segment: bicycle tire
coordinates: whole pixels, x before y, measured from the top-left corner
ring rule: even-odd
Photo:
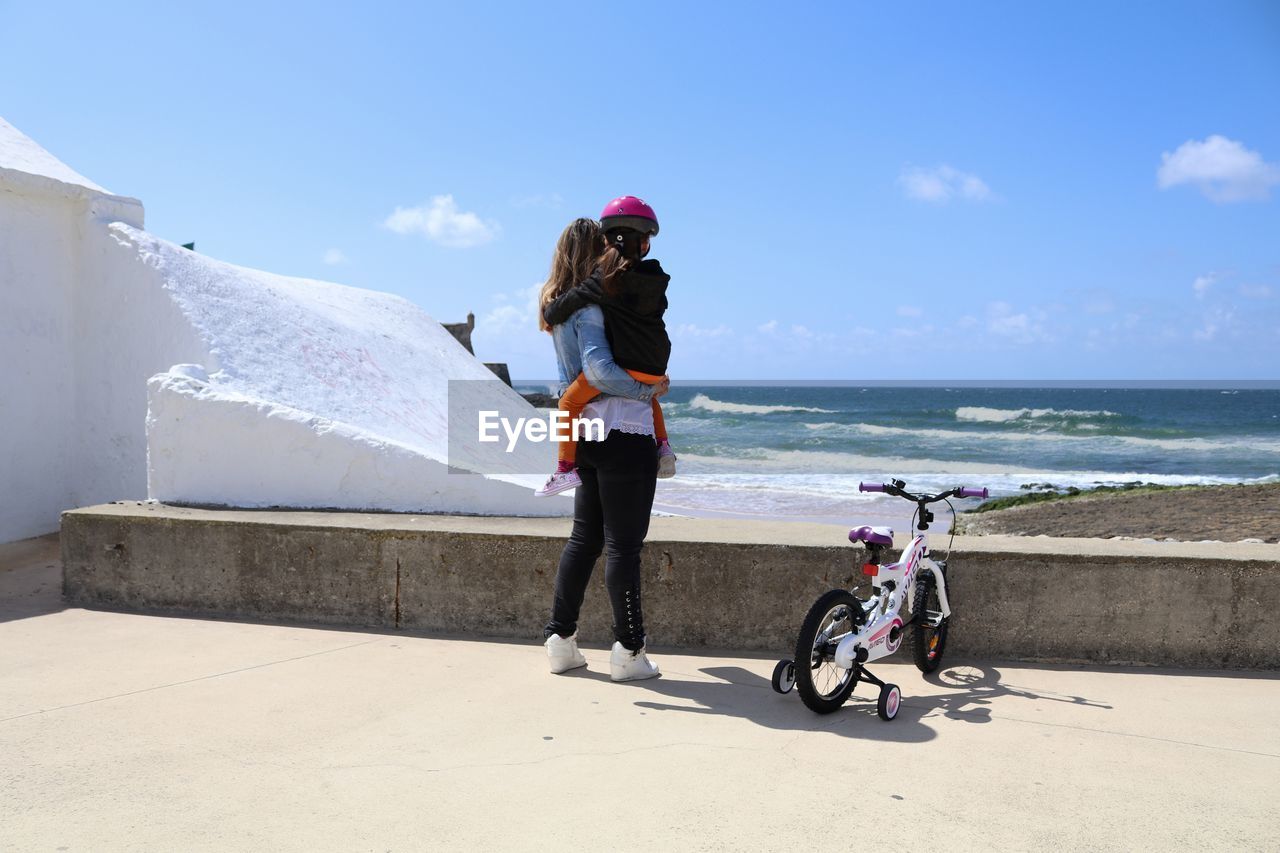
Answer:
[[[941,617],[941,607],[935,578],[930,571],[922,571],[916,582],[912,613],[913,634],[912,639],[913,662],[922,673],[929,674],[937,670],[941,663],[946,644],[950,617]],[[930,611],[938,613],[941,618],[940,624],[935,627],[928,625]]]
[[[835,589],[825,593],[816,600],[805,617],[797,639],[795,662],[796,689],[807,708],[817,713],[826,714],[839,710],[852,692],[857,682],[855,675],[856,667],[846,670],[836,666],[830,656],[834,651],[834,645],[830,641],[833,629],[842,633],[847,630],[857,630],[862,612],[862,603],[847,590]],[[826,627],[826,640],[818,640]],[[848,611],[841,617],[841,608]]]

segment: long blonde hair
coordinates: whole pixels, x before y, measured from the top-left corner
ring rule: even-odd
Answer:
[[[605,245],[603,232],[598,222],[588,218],[579,218],[570,223],[560,235],[553,255],[549,275],[540,292],[538,318],[540,330],[551,331],[543,316],[543,312],[547,305],[570,288],[586,279],[596,269],[601,270],[603,282],[610,282],[616,274],[626,267],[627,263],[618,251]]]

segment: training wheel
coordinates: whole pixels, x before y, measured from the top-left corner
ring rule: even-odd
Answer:
[[[796,680],[794,663],[790,660],[779,660],[774,668],[771,681],[773,689],[780,694],[788,694],[795,685]]]
[[[888,721],[896,718],[901,702],[901,695],[899,687],[894,684],[885,684],[881,689],[877,704],[877,710],[881,719]]]

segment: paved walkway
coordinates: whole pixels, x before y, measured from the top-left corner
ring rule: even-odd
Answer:
[[[872,689],[863,689],[841,712],[822,718],[768,688],[772,659],[656,651],[664,677],[628,686],[609,683],[605,647],[587,648],[588,669],[559,678],[545,673],[540,646],[64,609],[55,541],[47,538],[0,547],[0,850],[651,850],[940,849],[1273,850],[1280,846],[1280,683],[1274,675],[955,661],[930,681],[906,664],[879,666],[876,673],[902,686],[905,706],[894,723],[877,719]]]

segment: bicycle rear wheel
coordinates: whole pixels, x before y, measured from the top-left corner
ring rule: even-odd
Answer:
[[[857,682],[854,668],[846,669],[835,664],[834,654],[840,638],[858,628],[863,612],[861,602],[848,591],[836,589],[823,594],[811,607],[802,624],[797,641],[794,666],[797,691],[805,705],[817,713],[831,713],[839,709],[851,693]]]

